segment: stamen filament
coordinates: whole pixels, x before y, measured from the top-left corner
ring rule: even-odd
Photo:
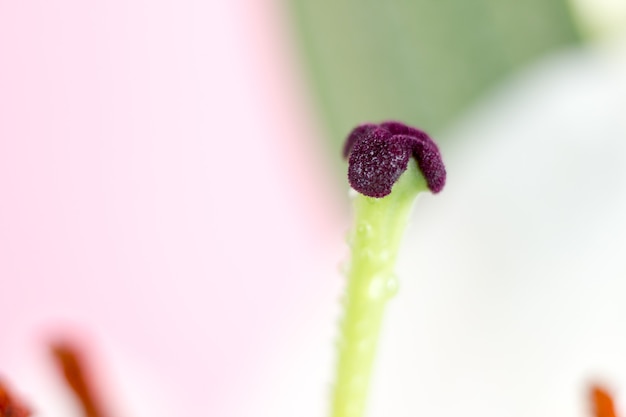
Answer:
[[[414,200],[418,193],[428,189],[426,182],[414,161],[410,161],[409,166],[396,183],[391,193],[384,198],[373,198],[358,193],[354,199],[355,221],[350,239],[352,252],[350,266],[347,274],[348,284],[345,302],[345,314],[340,328],[339,357],[332,406],[332,417],[363,417],[365,408],[367,393],[385,307],[387,302],[397,291],[397,281],[394,270],[399,247],[410,216]]]

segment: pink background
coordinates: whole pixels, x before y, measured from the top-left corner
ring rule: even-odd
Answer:
[[[339,247],[343,222],[332,200],[338,194],[320,145],[321,137],[306,100],[283,11],[271,1],[117,0],[92,2],[74,0],[0,1],[0,371],[30,399],[29,384],[19,379],[25,364],[34,362],[32,351],[44,351],[43,340],[59,329],[86,330],[105,364],[111,352],[98,342],[109,340],[138,366],[156,376],[180,414],[194,410],[204,415],[236,415],[238,406],[255,387],[268,383],[265,365],[320,301],[333,297],[336,277],[327,273],[330,247]]]

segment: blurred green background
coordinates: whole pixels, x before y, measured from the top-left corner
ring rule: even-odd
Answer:
[[[416,125],[435,135],[458,116],[482,94],[521,67],[553,50],[581,42],[568,3],[560,0],[289,0],[294,26],[310,84],[330,141],[330,150],[337,153],[347,133],[355,124],[392,118]]]

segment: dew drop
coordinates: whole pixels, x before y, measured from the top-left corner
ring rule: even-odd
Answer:
[[[364,222],[357,225],[357,234],[362,237],[368,237],[372,235],[372,228],[371,224]]]
[[[397,277],[395,274],[391,274],[387,279],[385,288],[386,292],[386,298],[390,298],[394,297],[397,293],[399,288],[399,282]]]
[[[369,297],[373,299],[387,298],[391,298],[396,295],[398,291],[399,283],[396,274],[388,274],[386,275],[377,275],[371,280],[367,289]]]
[[[378,253],[378,256],[381,262],[385,263],[389,261],[391,257],[391,251],[387,249],[384,249]]]
[[[375,254],[374,253],[371,249],[367,248],[359,252],[358,257],[361,261],[369,262],[370,261],[375,258]]]
[[[374,299],[378,299],[386,296],[387,277],[383,276],[384,275],[380,275],[374,277],[369,284],[368,289],[368,295]]]

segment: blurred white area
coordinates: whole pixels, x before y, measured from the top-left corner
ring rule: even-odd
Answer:
[[[538,65],[491,97],[450,133],[446,143],[463,142],[467,147],[449,149],[449,187],[441,197],[422,199],[400,268],[405,290],[391,308],[373,402],[372,416],[383,415],[389,404],[411,403],[411,408],[393,410],[393,416],[425,415],[538,416],[549,415],[588,416],[585,387],[595,380],[605,381],[618,392],[626,389],[626,265],[623,261],[626,248],[626,151],[625,133],[626,69],[619,51],[591,50],[566,52]],[[404,382],[392,388],[392,380]]]
[[[617,393],[626,393],[626,116],[626,48],[613,46],[561,52],[525,71],[486,98],[440,140],[449,172],[448,186],[439,196],[421,196],[399,262],[400,292],[390,304],[371,393],[369,417],[457,416],[503,417],[542,416],[588,416],[587,389],[591,382],[604,382]],[[317,319],[303,325],[302,335],[285,348],[281,369],[276,363],[268,367],[268,384],[251,402],[248,416],[326,416],[335,351],[330,347],[339,310],[324,304]]]

